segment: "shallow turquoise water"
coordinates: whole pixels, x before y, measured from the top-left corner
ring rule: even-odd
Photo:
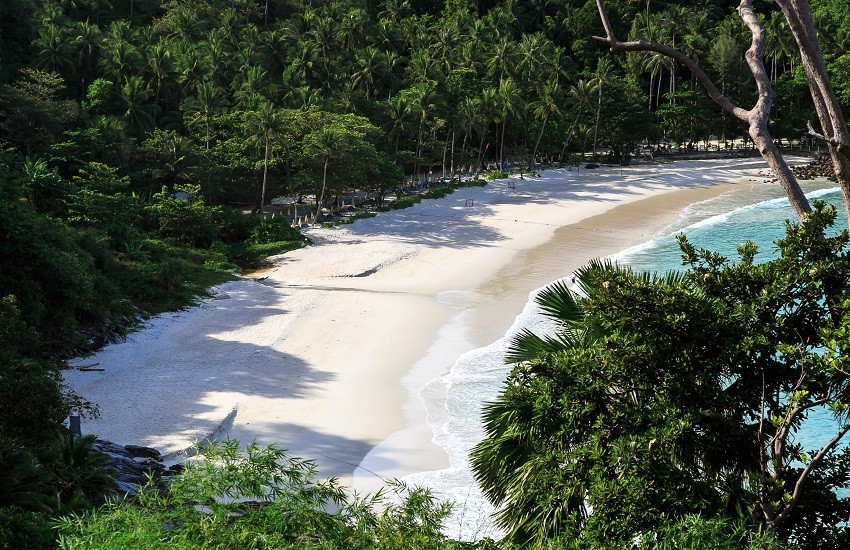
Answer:
[[[675,236],[683,232],[694,246],[718,252],[732,259],[737,258],[736,247],[747,241],[754,241],[759,247],[759,259],[763,261],[778,254],[774,242],[785,235],[786,220],[796,219],[787,199],[779,198],[762,201],[754,204],[743,201],[751,200],[750,194],[732,194],[716,201],[709,201],[691,206],[675,224],[667,228],[662,236],[627,250],[617,255],[617,260],[638,270],[660,272],[682,269],[681,254]],[[839,190],[827,188],[811,192],[807,195],[812,199],[818,199],[835,206],[839,215],[834,232],[848,228]],[[716,209],[718,202],[723,202],[726,207],[733,207],[736,201],[744,203],[724,213],[706,216]]]

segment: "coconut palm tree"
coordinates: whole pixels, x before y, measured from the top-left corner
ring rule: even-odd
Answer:
[[[132,134],[137,137],[141,137],[155,128],[155,117],[160,111],[159,105],[147,103],[153,94],[152,90],[146,86],[140,76],[131,76],[125,82],[121,89],[120,96],[125,119]]]
[[[486,497],[500,509],[494,518],[499,526],[509,529],[509,539],[526,543],[538,533],[556,533],[562,523],[575,513],[582,524],[588,516],[584,494],[564,494],[558,502],[540,501],[537,485],[549,471],[542,453],[550,452],[557,457],[560,450],[551,446],[562,444],[563,438],[559,437],[557,424],[533,417],[533,411],[512,399],[510,383],[496,401],[484,405],[482,416],[486,437],[471,452],[470,458],[473,474]],[[548,357],[564,351],[590,349],[602,333],[600,328],[587,318],[581,298],[569,288],[566,282],[556,282],[543,290],[534,300],[543,313],[558,325],[553,336],[538,336],[526,328],[513,338],[506,354],[506,362],[517,365],[537,361],[545,361]],[[578,286],[583,287],[590,281],[586,276],[589,270],[585,267],[578,275]],[[535,376],[531,369],[527,376]],[[523,383],[520,378],[515,386]]]
[[[613,66],[609,58],[603,57],[598,60],[594,81],[597,92],[597,107],[593,138],[593,154],[596,154],[598,130],[600,119],[602,103],[602,95],[603,85],[608,82]]]
[[[202,124],[204,137],[205,149],[209,150],[211,140],[212,120],[215,115],[227,109],[228,103],[222,90],[211,81],[199,83],[196,96],[185,99],[181,105],[189,129],[193,130],[198,124]]]
[[[73,54],[72,43],[59,27],[52,25],[48,25],[41,30],[37,39],[32,43],[37,53],[34,59],[34,67],[48,71],[52,71],[67,76],[77,64]]]
[[[579,80],[575,85],[571,86],[568,95],[569,100],[575,110],[575,116],[571,125],[565,137],[565,140],[561,151],[560,158],[563,159],[567,148],[573,136],[578,124],[582,113],[591,101],[591,97],[596,90],[596,86],[592,81],[584,80]]]
[[[317,132],[309,136],[307,140],[307,148],[310,153],[322,160],[322,183],[320,192],[316,202],[316,219],[321,221],[322,215],[322,210],[327,184],[328,169],[330,161],[338,157],[343,154],[344,145],[344,134],[342,130],[334,126],[324,126]]]
[[[503,81],[498,92],[498,100],[501,130],[499,152],[499,168],[504,170],[505,152],[505,141],[506,127],[510,117],[517,117],[525,108],[524,100],[521,90],[512,79],[508,78]]]
[[[161,39],[149,48],[147,57],[148,71],[149,76],[148,81],[148,86],[153,87],[155,94],[155,102],[159,105],[163,90],[167,90],[169,84],[173,81],[175,76],[172,55],[170,46],[165,39]]]
[[[560,114],[560,90],[558,86],[557,81],[553,79],[545,82],[541,90],[540,96],[536,101],[529,103],[528,108],[537,119],[542,120],[541,128],[536,140],[529,162],[529,170],[533,169],[531,165],[535,162],[538,148],[546,127],[546,124],[550,116]]]
[[[263,171],[259,211],[260,215],[263,216],[267,187],[269,159],[274,143],[280,134],[280,115],[278,109],[270,102],[266,101],[262,103],[259,110],[249,112],[248,128],[252,141],[263,147]]]
[[[356,85],[361,85],[364,89],[367,100],[371,98],[371,94],[372,88],[379,79],[381,73],[384,68],[383,64],[384,58],[378,48],[370,45],[355,54],[353,81]]]

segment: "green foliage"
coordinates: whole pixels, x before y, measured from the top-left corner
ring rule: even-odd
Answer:
[[[503,179],[509,177],[511,173],[501,170],[492,170],[485,173],[484,176],[487,180],[494,180]]]
[[[443,198],[455,192],[456,189],[453,187],[436,187],[429,190],[422,194],[422,199],[436,199]]]
[[[67,431],[61,444],[52,450],[55,454],[49,460],[53,474],[51,482],[63,513],[87,508],[94,504],[101,504],[117,487],[113,478],[114,472],[108,468],[108,459],[106,455],[92,448],[98,436],[91,434],[73,438]]]
[[[56,532],[50,517],[42,513],[29,511],[13,506],[0,507],[0,548],[7,550],[23,549],[32,550],[50,550],[57,547]]]
[[[388,205],[383,206],[378,210],[383,211],[398,210],[408,208],[414,206],[422,201],[422,195],[409,195],[400,197]]]
[[[76,102],[60,98],[64,85],[62,78],[58,74],[32,69],[22,69],[20,78],[11,84],[5,84],[0,88],[0,131],[5,139],[26,154],[46,152],[51,144],[57,141],[67,127],[75,121],[79,113],[79,107]]]
[[[438,530],[449,509],[448,505],[437,503],[427,491],[398,485],[393,488],[394,498],[382,493],[366,499],[348,497],[335,481],[317,481],[314,463],[287,456],[274,446],[262,448],[252,443],[243,453],[235,440],[203,447],[201,460],[192,460],[181,475],[170,482],[164,493],[152,486],[145,487],[135,504],[124,501],[114,501],[88,513],[63,517],[60,527],[61,547],[65,549],[146,548],[338,548],[365,549],[448,548],[454,547]]]
[[[627,547],[643,550],[700,550],[704,549],[721,550],[786,550],[794,547],[778,540],[774,534],[755,531],[743,524],[734,524],[723,518],[708,518],[700,516],[689,515],[676,522],[663,525],[654,533],[638,535],[638,543]]]
[[[847,231],[827,236],[836,211],[818,205],[804,225],[788,225],[786,238],[778,242],[779,257],[757,265],[752,244],[741,246],[738,264],[708,251],[696,250],[681,238],[687,273],[663,275],[635,274],[607,263],[593,263],[579,272],[580,297],[561,284],[544,291],[537,302],[560,325],[554,336],[540,337],[526,331],[514,340],[508,359],[517,362],[498,400],[485,407],[484,420],[487,437],[472,453],[473,470],[487,497],[500,508],[496,521],[509,530],[509,541],[537,545],[558,537],[590,541],[626,540],[636,532],[650,532],[692,514],[736,520],[739,515],[789,541],[836,547],[846,544],[846,528],[835,526],[846,513],[848,501],[833,492],[850,487],[848,452],[834,453],[834,443],[809,450],[794,442],[814,411],[837,418],[837,430],[846,426],[847,351],[850,347],[847,312],[850,274]]]
[[[193,185],[174,185],[175,193],[171,193],[166,187],[152,197],[151,203],[145,209],[151,227],[155,229],[161,237],[174,239],[178,241],[192,246],[205,247],[210,246],[217,236],[217,229],[213,221],[216,214],[216,207],[208,207],[201,196],[199,186]],[[183,197],[176,195],[182,193]]]

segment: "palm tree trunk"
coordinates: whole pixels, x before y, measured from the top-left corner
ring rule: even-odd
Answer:
[[[593,149],[592,153],[595,157],[596,153],[598,131],[599,122],[600,120],[601,108],[602,86],[600,81],[598,96],[598,103],[597,108],[596,119],[594,128]]]
[[[648,92],[649,100],[648,104],[648,108],[651,112],[652,107],[652,103],[653,93],[655,78],[655,73],[651,71],[651,75],[650,82]]]
[[[454,176],[455,152],[456,129],[453,128],[452,133],[451,153],[450,156],[450,173],[452,177]]]
[[[538,147],[545,129],[546,124],[548,119],[548,114],[544,119],[532,153],[529,164],[529,170],[532,170],[532,165],[536,159],[536,155]]]
[[[506,120],[503,120],[501,126],[500,138],[499,161],[499,169],[505,172],[504,161],[504,144],[505,136]]]
[[[322,205],[324,198],[326,187],[327,174],[327,170],[330,158],[326,157],[323,167],[323,176],[321,192],[317,201],[317,206],[316,219],[321,221],[322,215]]]
[[[486,130],[482,134],[479,146],[477,160],[478,158],[475,174],[476,178],[481,171],[481,167],[484,161],[484,143],[486,135]]]
[[[571,139],[578,122],[581,113],[581,109],[582,105],[580,103],[577,111],[576,116],[569,130],[567,135],[563,146],[561,151],[560,158],[561,162],[563,162],[563,158],[569,143]]]
[[[262,186],[261,195],[261,199],[259,211],[261,218],[264,214],[264,208],[267,184],[268,163],[269,151],[269,138],[267,137],[265,141],[264,164]]]

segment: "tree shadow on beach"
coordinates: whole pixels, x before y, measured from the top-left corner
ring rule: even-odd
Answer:
[[[474,247],[497,247],[510,237],[482,223],[485,218],[499,219],[498,206],[516,204],[554,205],[557,201],[570,201],[591,203],[620,202],[626,197],[637,197],[652,189],[676,190],[708,186],[718,182],[717,170],[742,167],[730,164],[681,165],[681,169],[671,165],[643,165],[620,168],[610,167],[577,172],[564,169],[549,170],[543,178],[530,177],[523,179],[513,178],[489,182],[486,186],[459,188],[452,194],[440,199],[425,200],[415,206],[402,210],[379,213],[377,217],[356,221],[350,230],[353,235],[381,235],[402,241],[433,247],[469,248]],[[522,218],[499,220],[506,223],[527,224],[543,223],[527,214]]]
[[[245,438],[250,435],[261,445],[275,444],[279,448],[286,450],[288,455],[315,461],[321,478],[348,477],[353,473],[362,459],[378,442],[352,438],[341,435],[318,431],[306,426],[285,422],[271,422],[265,421],[257,425],[239,425],[233,432],[243,446],[251,441]]]
[[[277,301],[281,291],[263,287],[247,290],[243,283],[226,288],[226,298],[207,301],[203,305],[157,321],[153,326],[134,335],[125,342],[108,347],[82,361],[97,365],[97,371],[68,370],[65,379],[81,395],[99,406],[102,418],[84,420],[84,431],[121,444],[129,443],[153,446],[166,453],[186,448],[214,433],[241,399],[260,397],[274,399],[308,399],[320,388],[335,378],[333,374],[317,370],[301,359],[283,351],[276,341],[251,343],[251,338],[264,339],[254,328],[263,324],[282,322],[289,311],[269,304]]]

